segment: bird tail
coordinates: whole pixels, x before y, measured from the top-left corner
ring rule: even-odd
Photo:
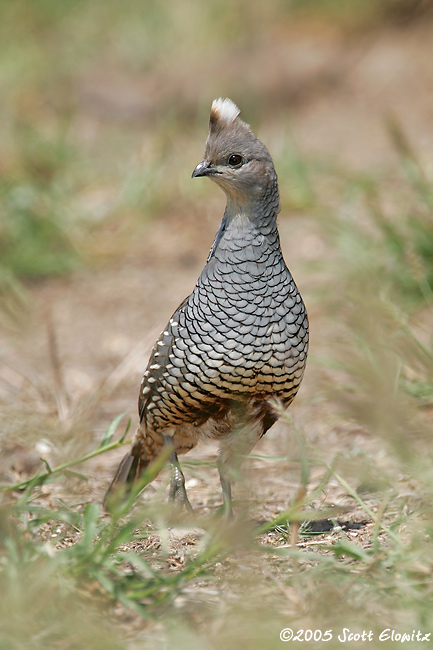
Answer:
[[[121,503],[127,500],[130,496],[134,486],[147,468],[149,464],[149,460],[143,460],[140,456],[131,454],[132,450],[123,457],[120,463],[113,479],[104,497],[104,507],[110,509],[111,503]]]

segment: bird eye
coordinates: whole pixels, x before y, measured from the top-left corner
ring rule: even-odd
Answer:
[[[243,159],[241,155],[237,154],[231,154],[228,160],[229,165],[233,167],[238,167],[243,163]]]

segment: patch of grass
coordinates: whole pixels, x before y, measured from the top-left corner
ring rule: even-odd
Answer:
[[[392,310],[411,313],[423,304],[431,305],[433,297],[433,278],[432,274],[433,250],[433,198],[428,177],[405,135],[403,129],[396,121],[389,120],[388,131],[395,148],[401,176],[396,178],[366,175],[350,178],[343,177],[340,189],[344,197],[334,231],[349,282],[363,281],[366,286],[375,288],[380,274],[380,294],[391,300],[395,306]]]
[[[64,202],[68,202],[68,196],[58,184],[55,188],[53,181],[45,178],[37,179],[35,169],[28,174],[26,170],[22,170],[22,178],[2,178],[0,192],[2,196],[3,210],[2,226],[0,232],[0,246],[1,268],[3,272],[13,272],[16,276],[31,278],[58,274],[71,271],[77,264],[79,256],[68,233],[68,223]],[[43,161],[41,152],[35,161],[42,175],[50,174],[49,167],[56,164],[57,153],[51,152],[54,159]],[[26,164],[32,165],[31,161],[27,159]],[[47,166],[42,170],[46,162]]]
[[[333,20],[348,27],[359,30],[368,28],[377,27],[383,24],[401,26],[406,26],[414,21],[428,19],[432,12],[431,6],[427,3],[422,1],[414,2],[410,0],[366,0],[362,2],[343,3],[338,0],[292,0],[290,4],[293,9],[303,15],[321,16],[325,21]]]
[[[338,335],[333,346],[335,367],[342,372],[333,376],[333,383],[339,394],[339,402],[346,415],[384,442],[391,457],[398,460],[398,479],[386,507],[395,509],[400,502],[400,513],[390,528],[393,532],[392,541],[384,547],[373,540],[373,545],[379,553],[373,563],[374,571],[363,585],[369,590],[374,583],[385,599],[379,607],[397,598],[414,612],[421,623],[427,621],[430,608],[420,595],[427,586],[422,577],[432,560],[428,546],[433,523],[430,494],[433,480],[432,470],[433,448],[431,435],[433,362],[431,253],[433,241],[431,192],[427,175],[399,126],[393,122],[389,129],[400,163],[401,179],[370,179],[351,186],[352,203],[346,201],[335,230],[339,247],[335,275],[338,280],[338,290],[333,296]],[[385,591],[378,587],[376,579],[381,573]],[[381,206],[386,196],[386,210]]]
[[[306,211],[311,209],[317,205],[317,199],[311,177],[311,173],[310,166],[300,153],[292,136],[283,136],[279,140],[275,153],[275,164],[281,179],[291,179],[288,183],[280,183],[280,192],[281,208],[283,212],[302,211]]]
[[[117,443],[112,440],[121,417],[112,422],[97,449],[60,467],[47,470],[15,486],[3,486],[4,499],[1,509],[0,584],[9,599],[2,599],[1,647],[16,648],[68,647],[84,642],[87,648],[133,648],[138,638],[143,647],[164,647],[168,639],[179,638],[179,648],[185,641],[208,648],[235,647],[240,639],[248,639],[249,648],[278,647],[282,627],[341,630],[349,625],[370,627],[378,635],[381,626],[420,627],[428,630],[430,579],[433,557],[429,536],[421,532],[417,511],[396,510],[391,494],[374,510],[336,471],[339,461],[327,468],[324,462],[321,482],[310,487],[310,465],[319,463],[300,428],[288,419],[298,444],[300,483],[294,505],[276,519],[254,527],[239,514],[233,523],[213,518],[174,519],[169,509],[137,506],[131,511],[132,502],[112,508],[110,517],[102,513],[100,505],[92,502],[71,508],[59,500],[56,508],[43,505],[44,487],[62,479],[72,467],[124,443],[128,428]],[[371,546],[365,547],[339,529],[321,538],[302,536],[297,547],[296,524],[324,516],[335,517],[339,509],[317,510],[310,507],[332,479],[338,481],[374,525]],[[173,553],[168,541],[176,527],[185,528],[186,537],[190,526],[200,526],[199,540],[188,551],[185,545]],[[112,620],[96,638],[92,638],[97,627],[107,615]],[[271,532],[291,521],[291,545],[283,531]],[[160,621],[148,640],[139,630]],[[260,582],[260,590],[251,590],[252,580],[257,587],[257,570],[269,578]],[[141,483],[146,485],[161,467],[152,467]],[[221,615],[228,602],[232,611],[228,618]],[[132,627],[127,637],[123,623],[129,620]],[[214,635],[203,634],[211,625],[215,627]],[[270,546],[268,534],[277,536]],[[122,635],[114,628],[121,625]]]
[[[393,203],[388,199],[388,215],[381,206],[383,188],[373,181],[358,188],[364,197],[366,206],[365,217],[359,221],[347,220],[346,212],[336,228],[345,274],[339,278],[340,291],[336,300],[348,327],[346,340],[348,344],[343,353],[350,366],[349,374],[362,384],[351,390],[356,399],[369,400],[361,409],[371,425],[371,417],[383,423],[385,429],[395,432],[400,429],[402,442],[405,438],[410,446],[417,438],[414,429],[420,432],[421,420],[425,421],[425,429],[429,427],[427,412],[418,410],[420,406],[428,407],[432,401],[433,342],[430,331],[430,318],[433,302],[432,266],[433,256],[433,201],[426,174],[399,126],[393,122],[390,129],[399,158],[405,185],[400,184]],[[426,429],[424,436],[429,437]]]

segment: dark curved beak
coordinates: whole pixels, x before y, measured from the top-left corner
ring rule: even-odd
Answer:
[[[197,165],[192,174],[192,178],[197,177],[201,177],[219,173],[216,169],[212,167],[210,162],[205,159]]]

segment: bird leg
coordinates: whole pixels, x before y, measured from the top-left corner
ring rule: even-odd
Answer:
[[[241,408],[236,414],[234,411],[234,421],[230,435],[220,440],[220,451],[217,463],[223,495],[223,513],[229,520],[232,516],[231,482],[238,479],[241,462],[244,456],[248,455],[263,433],[263,425],[260,419],[254,416],[254,413],[247,413]]]
[[[231,481],[224,476],[223,468],[222,463],[218,462],[217,465],[219,473],[221,485],[222,486],[223,502],[222,512],[227,519],[231,519],[233,515],[232,505],[231,486]]]
[[[174,449],[170,457],[171,471],[171,475],[169,493],[169,500],[174,502],[175,501],[181,506],[185,506],[186,509],[192,512],[193,510],[188,498],[185,486],[185,479],[179,463],[176,451]],[[173,446],[173,438],[170,436],[164,436],[164,441],[167,446]]]

